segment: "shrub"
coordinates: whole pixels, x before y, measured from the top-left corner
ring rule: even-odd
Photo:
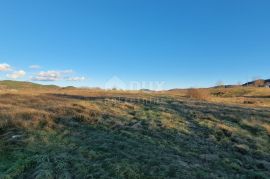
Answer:
[[[207,100],[209,98],[209,94],[206,90],[200,89],[188,89],[187,93],[187,97],[190,98],[202,100]]]

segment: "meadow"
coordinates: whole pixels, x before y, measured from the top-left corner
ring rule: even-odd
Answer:
[[[203,97],[189,96],[187,90],[177,90],[158,92],[127,91],[113,90],[108,91],[95,89],[60,88],[52,86],[34,86],[30,84],[21,84],[17,85],[3,84],[0,91],[0,178],[32,178],[43,179],[64,178],[163,178],[270,178],[270,89],[263,88],[199,89],[199,93],[204,93]]]

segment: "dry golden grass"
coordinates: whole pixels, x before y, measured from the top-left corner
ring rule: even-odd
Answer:
[[[269,178],[270,157],[269,153],[270,147],[269,143],[270,129],[268,96],[269,90],[253,88],[241,89],[198,89],[194,91],[182,90],[147,93],[132,91],[111,91],[87,89],[39,89],[1,90],[0,95],[0,178],[124,178],[233,178],[237,177],[248,178]],[[249,100],[255,101],[255,103],[244,103]]]
[[[233,88],[219,88],[197,89],[188,89],[190,90],[183,89],[168,91],[163,92],[163,96],[165,92],[165,94],[171,96],[171,97],[176,98],[182,99],[186,97],[196,99],[202,99],[206,101],[216,103],[223,104],[227,104],[250,107],[270,107],[270,88],[245,87],[235,87]]]

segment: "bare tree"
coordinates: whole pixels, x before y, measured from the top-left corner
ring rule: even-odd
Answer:
[[[218,81],[217,83],[216,81],[216,86],[221,87],[219,86],[224,86],[224,82],[222,81]]]

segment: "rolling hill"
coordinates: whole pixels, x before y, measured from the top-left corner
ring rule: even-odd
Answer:
[[[17,81],[7,80],[3,80],[5,81],[0,81],[0,88],[5,89],[28,89],[45,88],[59,88],[58,86],[54,85],[43,85],[35,83],[22,81]]]

